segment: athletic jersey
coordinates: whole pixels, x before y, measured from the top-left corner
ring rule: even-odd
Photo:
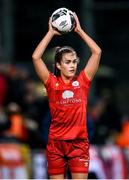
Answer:
[[[79,75],[73,78],[69,84],[65,84],[61,78],[62,77],[57,77],[51,73],[50,72],[49,77],[45,85],[47,92],[49,100],[49,103],[52,121],[50,126],[49,133],[49,138],[53,139],[62,140],[81,139],[85,139],[88,137],[86,125],[86,110],[88,94],[89,89],[90,85],[90,81],[86,76],[84,72],[85,71],[81,71]]]

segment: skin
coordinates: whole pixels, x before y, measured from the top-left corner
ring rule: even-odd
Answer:
[[[74,30],[75,33],[80,36],[80,37],[89,48],[91,52],[91,55],[86,64],[84,68],[84,71],[89,80],[92,80],[98,69],[101,56],[101,50],[99,46],[96,43],[81,27],[80,23],[76,14],[74,14],[74,17],[76,22],[76,26]],[[39,77],[43,82],[45,84],[49,76],[49,71],[42,58],[41,58],[48,45],[54,36],[61,35],[61,34],[51,27],[51,19],[50,17],[49,23],[49,27],[48,31],[41,41],[38,45],[33,53],[32,58],[35,69]],[[56,65],[60,72],[62,80],[66,83],[69,83],[74,76],[76,72],[77,66],[77,62],[74,61],[78,59],[74,53],[66,53],[63,55],[60,65],[58,62]],[[89,174],[83,173],[72,173],[72,178],[75,179],[87,179],[87,175]],[[56,175],[50,176],[50,179],[64,179],[64,174],[58,174],[60,175]]]
[[[71,176],[72,174],[72,179],[85,179],[86,180],[88,176],[88,174],[84,173],[72,173]],[[64,179],[64,175],[62,174],[60,175],[56,175],[50,176],[50,179],[61,179],[59,180]]]
[[[77,68],[78,60],[75,53],[65,53],[63,56],[60,64],[58,63],[57,62],[57,67],[60,71],[61,72],[61,76],[63,80],[65,83],[69,83],[69,82],[75,75]]]

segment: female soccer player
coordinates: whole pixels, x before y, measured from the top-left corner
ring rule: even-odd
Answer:
[[[69,168],[73,179],[86,179],[88,175],[89,159],[89,144],[87,131],[86,124],[86,111],[88,94],[90,85],[93,78],[98,68],[100,60],[101,54],[101,49],[89,36],[81,27],[80,23],[76,14],[74,14],[76,25],[74,32],[77,33],[90,49],[91,51],[91,55],[84,69],[77,76],[76,73],[77,67],[79,60],[75,51],[73,48],[67,46],[61,47],[56,50],[55,56],[55,60],[56,70],[54,75],[50,72],[41,58],[44,52],[52,38],[56,35],[62,35],[54,29],[51,25],[51,17],[49,23],[49,29],[46,35],[41,41],[35,50],[32,56],[33,61],[35,69],[39,77],[43,82],[47,90],[48,95],[52,121],[49,131],[49,140],[47,146],[48,174],[49,173],[51,179],[64,179],[65,175],[66,169]]]

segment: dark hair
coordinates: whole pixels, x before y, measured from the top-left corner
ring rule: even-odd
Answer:
[[[56,66],[57,61],[60,65],[63,55],[66,53],[75,53],[76,54],[75,50],[73,48],[69,46],[65,46],[61,47],[56,47],[55,56],[55,60],[54,71],[54,75],[59,76],[60,76],[60,71]]]

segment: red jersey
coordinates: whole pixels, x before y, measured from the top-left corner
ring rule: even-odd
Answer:
[[[88,137],[86,125],[86,111],[88,95],[90,84],[91,81],[87,78],[84,72],[85,71],[81,71],[79,75],[73,78],[69,84],[65,84],[61,78],[62,77],[57,77],[51,73],[50,72],[49,77],[45,85],[48,95],[49,99],[49,103],[52,120],[49,131],[49,138],[53,139],[62,140],[81,139],[85,139]]]

